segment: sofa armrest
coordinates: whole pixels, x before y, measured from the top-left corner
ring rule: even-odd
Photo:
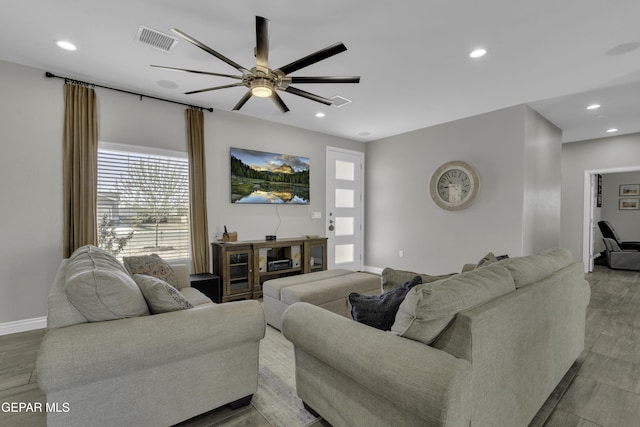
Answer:
[[[39,386],[46,393],[62,390],[116,376],[122,376],[138,371],[254,342],[259,342],[264,336],[266,327],[262,308],[257,300],[248,300],[215,305],[209,304],[190,309],[155,315],[101,322],[81,324],[48,330],[41,344],[36,365]]]
[[[471,366],[469,362],[455,357],[443,351],[359,323],[306,303],[294,303],[285,312],[282,333],[300,350],[321,361],[376,394],[434,424],[451,425],[467,425],[470,417],[470,396]]]
[[[177,277],[177,288],[182,289],[186,287],[190,287],[190,272],[188,264],[175,264],[171,266],[175,273]]]

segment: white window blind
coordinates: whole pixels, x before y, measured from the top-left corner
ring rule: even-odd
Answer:
[[[146,255],[155,253],[165,259],[188,259],[190,253],[189,234],[188,160],[185,153],[154,150],[150,152],[141,148],[100,142],[98,156],[97,209],[99,246],[111,252],[120,259],[124,256]]]

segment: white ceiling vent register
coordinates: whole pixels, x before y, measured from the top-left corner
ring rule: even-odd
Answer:
[[[145,26],[140,26],[137,33],[136,40],[137,42],[142,43],[163,51],[168,52],[177,44],[178,40],[175,38],[163,33]]]
[[[341,107],[352,102],[353,101],[339,95],[335,95],[337,96],[332,97],[333,102],[332,106],[337,107]]]

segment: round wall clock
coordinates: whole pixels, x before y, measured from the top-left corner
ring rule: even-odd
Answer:
[[[431,177],[430,186],[431,197],[437,205],[443,209],[454,211],[464,209],[471,205],[475,199],[479,191],[480,185],[480,180],[477,171],[471,166],[465,162],[461,161],[449,161],[438,168]]]

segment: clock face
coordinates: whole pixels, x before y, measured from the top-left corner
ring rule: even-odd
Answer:
[[[475,169],[466,163],[461,161],[452,161],[444,164],[438,168],[432,177],[430,186],[431,196],[436,204],[442,208],[448,210],[458,210],[466,208],[474,201],[479,189],[479,177]]]

